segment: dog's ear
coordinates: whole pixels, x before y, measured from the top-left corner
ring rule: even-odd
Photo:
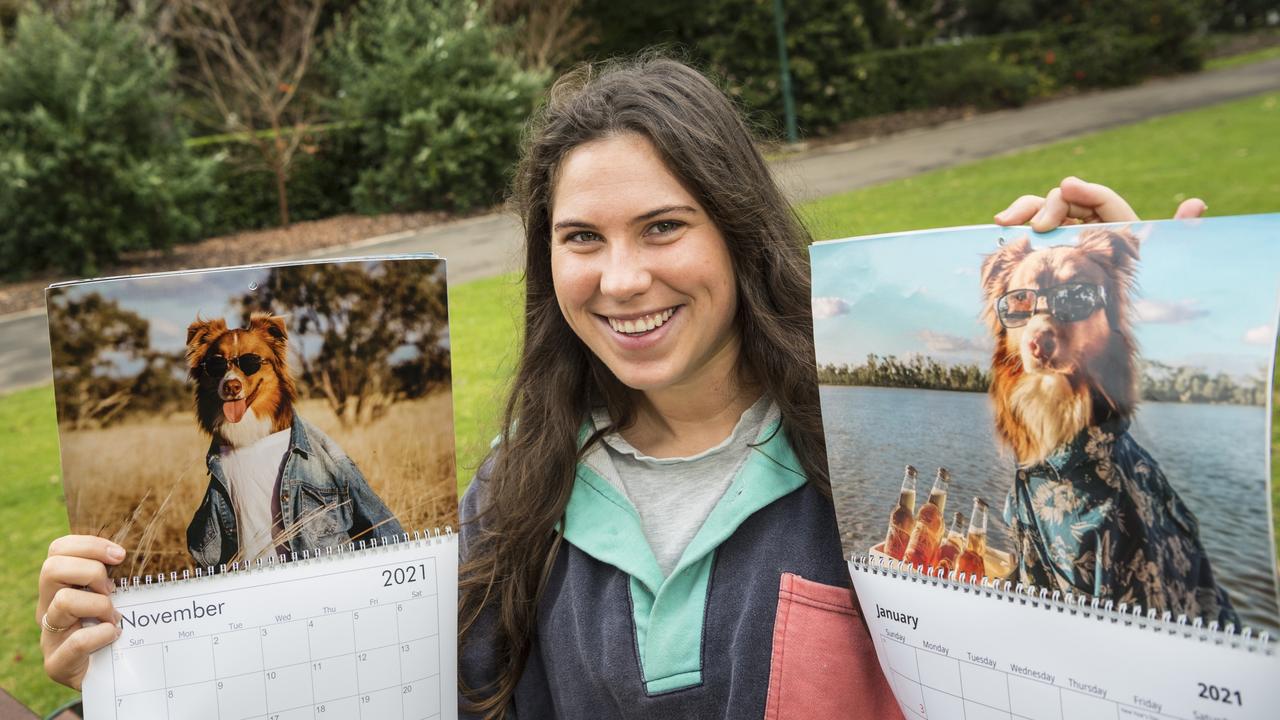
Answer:
[[[287,346],[287,325],[284,317],[265,313],[253,313],[247,327],[250,332],[256,333],[261,337],[266,340],[276,353],[278,357],[283,357]]]
[[[1093,256],[1106,258],[1108,266],[1113,269],[1119,281],[1128,282],[1132,280],[1136,270],[1136,264],[1139,258],[1140,239],[1127,230],[1098,229],[1082,233],[1077,244],[1077,249]]]
[[[196,320],[188,327],[186,345],[186,357],[189,367],[193,368],[200,363],[203,357],[205,348],[228,330],[224,318],[218,318],[206,321],[201,319],[197,316]]]
[[[1006,291],[1009,277],[1015,267],[1033,251],[1028,237],[1023,237],[1004,245],[996,252],[986,257],[983,262],[980,273],[983,292],[986,301],[983,316],[996,334],[1003,330],[994,308],[995,300]]]

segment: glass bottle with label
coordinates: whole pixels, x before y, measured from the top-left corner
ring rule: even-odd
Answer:
[[[987,520],[988,506],[986,502],[980,498],[975,498],[972,517],[965,540],[965,547],[957,563],[957,571],[965,575],[972,581],[980,581],[985,574],[985,563],[984,559],[987,546]]]
[[[940,547],[936,565],[937,573],[945,577],[956,569],[958,558],[963,549],[965,537],[963,533],[965,519],[962,513],[958,511],[954,515],[950,529]]]
[[[915,521],[915,510],[917,471],[912,465],[906,465],[904,476],[897,505],[890,516],[888,529],[884,543],[883,552],[893,558],[899,560],[903,558]]]
[[[927,501],[919,510],[903,560],[913,567],[933,567],[936,562],[939,546],[944,530],[944,513],[950,479],[950,473],[946,468],[939,467]]]

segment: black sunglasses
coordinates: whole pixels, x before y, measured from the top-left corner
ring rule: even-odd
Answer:
[[[1077,322],[1085,319],[1098,309],[1106,305],[1106,289],[1099,285],[1087,283],[1067,283],[1043,289],[1020,289],[1007,292],[996,301],[997,316],[1005,329],[1023,327],[1038,311],[1039,299],[1044,297],[1049,314],[1059,322]]]
[[[251,376],[260,370],[264,362],[260,355],[249,353],[230,360],[222,356],[215,355],[207,357],[202,361],[201,366],[206,375],[213,377],[224,376],[230,365],[234,364],[247,376]]]

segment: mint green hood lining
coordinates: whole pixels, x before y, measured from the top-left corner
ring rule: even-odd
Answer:
[[[649,694],[659,694],[700,684],[702,637],[708,587],[716,549],[731,536],[744,521],[760,509],[800,487],[806,479],[778,421],[763,430],[758,440],[769,438],[753,452],[682,555],[670,576],[664,578],[641,527],[638,512],[617,488],[586,465],[580,463],[562,524],[565,539],[596,560],[613,566],[630,576],[634,629],[642,674]]]

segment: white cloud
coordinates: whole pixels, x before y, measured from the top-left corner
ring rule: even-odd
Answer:
[[[849,304],[842,298],[838,297],[816,297],[812,299],[812,312],[815,320],[826,319],[839,315],[846,314],[850,308]]]
[[[968,338],[955,335],[927,330],[921,330],[916,336],[922,341],[930,352],[938,353],[984,351],[989,349],[986,345]]]
[[[1189,322],[1209,315],[1208,311],[1199,306],[1199,300],[1189,299],[1166,301],[1143,299],[1135,303],[1136,317],[1139,322],[1155,324],[1180,324]]]
[[[1261,325],[1247,330],[1243,337],[1243,341],[1247,344],[1269,346],[1273,339],[1273,329],[1267,325]]]

